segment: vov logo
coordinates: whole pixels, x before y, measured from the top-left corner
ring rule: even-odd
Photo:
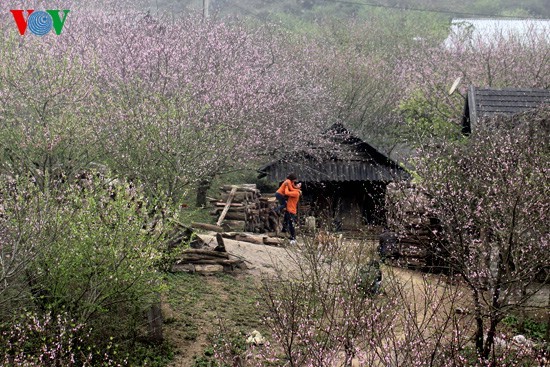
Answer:
[[[57,35],[61,35],[68,14],[71,10],[45,10],[36,11],[31,9],[26,11],[26,18],[24,14],[25,10],[9,10],[13,15],[16,24],[21,35],[25,35],[27,29],[32,33],[38,36],[43,36],[49,33],[53,28]],[[63,14],[59,15],[61,11]]]

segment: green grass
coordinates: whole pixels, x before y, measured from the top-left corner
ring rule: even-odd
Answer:
[[[525,319],[522,326],[519,319],[515,315],[510,315],[503,319],[503,324],[504,324],[513,330],[514,334],[524,334],[527,338],[536,340],[540,341],[544,340],[546,334],[547,322],[538,322],[529,318]]]
[[[167,320],[166,324],[170,325],[170,329],[178,331],[178,337],[190,343],[198,342],[200,333],[205,333],[208,345],[201,354],[194,357],[193,367],[204,367],[217,365],[214,353],[215,346],[228,340],[235,348],[236,353],[246,348],[245,342],[247,334],[256,329],[263,333],[261,321],[262,314],[257,307],[257,299],[258,295],[254,279],[247,276],[237,276],[222,274],[211,276],[184,273],[166,274],[167,289],[166,300],[173,312],[173,316]]]
[[[187,340],[196,340],[199,330],[199,324],[196,322],[201,318],[203,300],[207,297],[210,291],[207,283],[204,277],[183,273],[178,274],[168,274],[166,278],[168,286],[168,296],[167,294],[168,304],[177,316],[169,321],[177,326],[183,333],[183,338]]]

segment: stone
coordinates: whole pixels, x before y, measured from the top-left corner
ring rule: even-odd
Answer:
[[[256,330],[253,330],[248,338],[247,337],[246,343],[248,344],[261,345],[265,343],[265,339],[261,334],[261,333]]]
[[[316,228],[316,218],[313,216],[309,216],[305,218],[305,227],[307,230],[314,231]]]
[[[517,335],[512,338],[512,339],[515,344],[521,346],[528,346],[528,347],[532,346],[532,343],[523,335]]]
[[[172,272],[188,272],[192,273],[196,271],[195,266],[192,264],[176,264],[172,266]]]
[[[195,271],[204,274],[210,274],[222,272],[224,271],[224,269],[223,265],[202,265],[196,264],[195,266],[194,264],[195,270]]]
[[[503,349],[507,347],[507,341],[499,337],[495,336],[494,339],[494,345],[496,348]]]

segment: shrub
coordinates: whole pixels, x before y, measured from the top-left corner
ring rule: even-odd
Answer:
[[[0,341],[4,347],[4,353],[0,360],[2,366],[91,366],[93,361],[95,366],[120,366],[110,357],[117,354],[116,347],[111,342],[99,349],[93,348],[89,333],[83,324],[78,324],[65,313],[59,315],[55,318],[50,312],[43,315],[31,312],[27,312],[22,315],[18,315],[14,318],[14,322],[0,335]]]
[[[90,340],[96,340],[99,349],[106,349],[109,343],[121,341],[134,342],[140,334],[144,321],[144,311],[157,299],[160,288],[160,278],[155,266],[159,259],[158,243],[163,240],[162,230],[149,228],[149,218],[144,204],[135,187],[121,181],[107,179],[98,175],[89,175],[75,184],[65,184],[62,189],[41,191],[30,181],[18,178],[10,190],[4,190],[5,212],[3,218],[4,228],[8,235],[3,248],[20,249],[15,252],[2,252],[3,259],[11,259],[11,253],[17,256],[17,274],[10,278],[7,286],[0,290],[0,302],[11,305],[11,310],[27,308],[47,316],[66,315],[77,325],[85,325],[90,332]],[[14,315],[5,308],[0,321],[9,321]],[[10,294],[20,295],[8,301],[3,297]],[[39,358],[35,355],[28,358]]]

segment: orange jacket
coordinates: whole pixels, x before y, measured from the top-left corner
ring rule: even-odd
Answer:
[[[297,214],[297,205],[301,194],[301,190],[297,189],[291,189],[293,190],[287,189],[289,188],[285,186],[284,192],[283,194],[287,196],[288,196],[287,202],[287,206],[286,208],[289,213],[293,214]]]
[[[277,192],[281,194],[282,195],[289,195],[285,194],[285,188],[287,188],[290,190],[299,190],[298,188],[294,187],[293,183],[289,179],[285,179],[285,180],[278,189]]]

